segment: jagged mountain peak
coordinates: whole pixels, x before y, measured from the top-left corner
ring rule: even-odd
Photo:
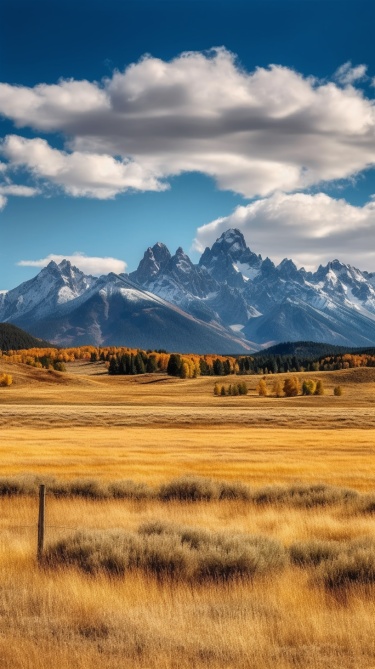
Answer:
[[[236,332],[245,345],[255,340],[260,346],[266,342],[299,339],[334,342],[350,341],[353,346],[375,341],[375,276],[334,259],[314,272],[298,268],[292,259],[285,258],[276,266],[269,257],[264,260],[249,249],[241,230],[231,229],[224,232],[203,254],[196,266],[180,246],[173,256],[165,245],[159,242],[147,248],[137,270],[129,275],[112,273],[96,278],[87,276],[68,260],[52,261],[33,279],[0,296],[0,320],[11,322],[27,329],[34,324],[42,330],[49,322],[54,323],[51,332],[55,341],[69,341],[66,328],[71,327],[72,341],[84,341],[85,332],[94,341],[111,341],[112,333],[118,332],[112,340],[126,344],[139,338],[139,345],[151,335],[165,342],[172,341],[164,338],[172,322],[176,323],[177,313],[186,315],[178,327],[178,343],[175,350],[189,350],[190,326],[194,320],[202,338],[202,349],[212,341],[211,325],[225,333],[225,348]],[[172,311],[163,311],[163,319],[159,320],[160,310],[169,306],[174,305]],[[210,329],[201,328],[202,322]],[[233,346],[240,346],[238,339]]]
[[[221,235],[211,247],[211,255],[215,257],[221,253],[230,254],[236,261],[247,249],[247,247],[245,239],[242,233],[237,229],[229,229]]]
[[[43,278],[47,276],[51,276],[55,278],[62,278],[65,282],[65,280],[74,281],[79,281],[83,279],[89,279],[93,280],[93,277],[91,275],[87,275],[81,270],[76,266],[72,264],[69,260],[64,259],[59,263],[57,263],[52,259],[41,271],[37,277]]]
[[[155,279],[159,272],[166,267],[171,258],[171,255],[167,247],[162,242],[157,242],[152,248],[148,247],[144,254],[144,255],[138,266],[137,270],[133,272],[129,275],[132,280],[142,286]]]
[[[272,260],[268,257],[266,257],[263,261],[261,265],[261,271],[262,275],[268,274],[275,271],[276,267]]]
[[[304,273],[297,269],[297,267],[293,261],[289,259],[285,258],[281,262],[277,267],[277,272],[278,270],[280,276],[285,280],[291,280],[302,281],[304,277]]]
[[[294,262],[291,259],[285,258],[279,263],[278,267],[277,265],[278,270],[283,270],[287,269],[288,270],[297,271],[297,267]]]
[[[199,262],[199,266],[205,268],[215,280],[221,282],[225,281],[228,284],[239,289],[243,289],[246,281],[253,279],[259,271],[262,261],[261,257],[252,252],[247,246],[243,234],[237,229],[230,229],[222,234],[215,242],[211,248],[207,247],[204,252]]]
[[[169,250],[167,246],[161,242],[157,242],[151,249],[153,254],[156,261],[160,265],[166,262],[170,259],[171,255]]]
[[[222,234],[217,241],[231,246],[236,243],[237,243],[246,248],[246,244],[245,239],[243,233],[239,230],[235,228],[231,228],[224,232]]]
[[[175,255],[170,259],[169,266],[176,267],[180,270],[186,270],[190,271],[194,266],[188,255],[184,251],[181,246],[176,251]]]

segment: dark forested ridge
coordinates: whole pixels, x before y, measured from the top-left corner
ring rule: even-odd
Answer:
[[[253,357],[260,357],[272,355],[287,356],[294,356],[306,359],[310,358],[314,360],[330,355],[336,355],[351,352],[358,349],[350,348],[343,346],[329,344],[309,341],[298,341],[296,342],[288,342],[280,343],[259,351],[253,354]]]
[[[279,373],[293,371],[326,371],[352,367],[375,365],[375,348],[354,348],[307,341],[281,343],[255,353],[250,357],[237,356],[240,373]]]
[[[28,349],[39,347],[37,348],[50,347],[49,343],[41,339],[36,338],[20,328],[9,323],[0,323],[0,350],[4,351]]]

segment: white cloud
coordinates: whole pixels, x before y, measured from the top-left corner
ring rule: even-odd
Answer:
[[[357,81],[364,79],[366,76],[367,66],[363,64],[353,67],[351,61],[348,61],[339,67],[335,73],[335,77],[337,81],[344,85],[350,85]]]
[[[45,140],[39,138],[27,139],[14,135],[9,135],[4,140],[2,146],[3,155],[9,159],[13,166],[26,166],[38,178],[46,179],[62,187],[69,194],[75,197],[82,196],[104,199],[112,198],[118,193],[129,189],[146,190],[162,190],[166,187],[133,161],[117,160],[108,155],[90,154],[78,152],[68,153],[51,148]]]
[[[53,85],[41,84],[32,88],[0,84],[0,113],[13,120],[17,127],[31,127],[37,131],[62,133],[66,139],[65,151],[58,151],[39,138],[28,140],[18,136],[9,137],[4,145],[5,155],[12,165],[24,165],[36,176],[62,186],[70,195],[108,198],[131,187],[140,190],[160,190],[166,187],[162,180],[182,172],[197,171],[213,177],[220,188],[233,190],[247,197],[266,196],[278,190],[292,192],[320,182],[348,178],[375,164],[375,103],[351,85],[343,87],[333,82],[320,82],[283,66],[273,65],[250,72],[244,71],[230,52],[222,48],[206,53],[187,52],[168,62],[148,56],[100,83],[84,81],[61,81]],[[339,71],[340,82],[354,82],[365,75],[365,66],[346,63]]]
[[[39,189],[31,187],[9,183],[4,184],[0,184],[0,195],[7,195],[23,197],[32,197],[39,193],[40,193]]]
[[[72,255],[66,255],[50,254],[45,258],[37,260],[22,260],[17,263],[19,266],[34,267],[38,268],[47,266],[52,260],[58,264],[64,259],[69,261],[75,266],[85,273],[96,275],[107,274],[111,272],[118,273],[125,272],[127,266],[124,261],[110,257],[90,257],[78,252],[77,252]]]
[[[313,195],[300,193],[291,195],[277,193],[268,198],[258,200],[246,206],[240,206],[229,216],[217,219],[208,224],[198,228],[194,247],[200,251],[211,244],[225,231],[230,228],[237,228],[242,232],[249,246],[254,252],[269,256],[274,260],[279,262],[285,257],[290,257],[300,265],[310,268],[338,257],[341,260],[358,266],[369,271],[375,271],[375,202],[371,201],[363,207],[356,207],[349,204],[344,200],[336,200],[323,193]]]
[[[2,211],[5,207],[7,203],[7,198],[4,196],[0,194],[0,211]]]

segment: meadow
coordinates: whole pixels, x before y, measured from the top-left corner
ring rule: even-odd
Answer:
[[[39,566],[36,560],[37,496],[32,493],[0,496],[0,669],[37,669],[51,665],[65,669],[114,668],[270,668],[375,667],[373,624],[375,609],[375,570],[374,561],[375,515],[372,494],[375,489],[375,369],[366,368],[299,375],[324,381],[324,396],[287,398],[259,397],[256,390],[259,377],[246,377],[249,395],[237,397],[213,397],[213,378],[181,380],[158,375],[135,377],[109,377],[100,363],[71,362],[65,374],[0,361],[0,372],[13,374],[13,386],[0,389],[1,478],[29,481],[36,476],[47,482],[46,549],[53,558]],[[211,490],[220,485],[246,487],[247,494],[229,495],[212,494],[196,500],[161,494],[175,478],[202,477]],[[136,489],[145,485],[151,494],[124,496],[52,493],[52,479],[68,487],[76,480],[107,489],[114,482],[131,480]],[[118,542],[138,542],[136,558],[123,570],[116,561],[97,561],[114,539]],[[191,551],[181,553],[180,537],[191,532],[202,545],[202,560],[191,565]],[[262,538],[266,561],[245,544],[251,537]],[[306,490],[320,483],[325,493],[303,498],[289,491]],[[170,569],[171,558],[161,564],[161,546],[178,566]],[[345,392],[341,397],[333,396],[333,387],[340,384]],[[62,545],[70,560],[58,560]],[[72,558],[72,545],[79,543],[78,557]],[[349,566],[351,576],[344,582],[339,580]],[[273,549],[278,560],[266,562]],[[225,558],[225,572],[219,572]]]

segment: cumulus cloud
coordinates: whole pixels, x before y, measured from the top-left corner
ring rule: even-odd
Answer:
[[[372,200],[363,207],[352,206],[342,199],[336,200],[323,193],[311,194],[298,193],[289,195],[281,193],[276,193],[270,197],[257,200],[246,206],[238,206],[231,215],[217,219],[208,224],[198,228],[194,247],[200,251],[209,246],[227,229],[234,228],[241,230],[249,246],[254,252],[269,256],[275,261],[280,261],[286,257],[290,257],[300,265],[310,268],[336,258],[370,271],[375,271],[375,201]]]
[[[339,69],[339,82],[320,82],[286,67],[275,65],[249,72],[241,68],[232,54],[222,47],[206,53],[186,52],[168,62],[148,56],[101,82],[63,80],[53,85],[42,84],[31,88],[0,83],[0,113],[12,120],[17,127],[32,127],[35,131],[62,133],[65,137],[65,151],[57,151],[40,138],[28,139],[15,135],[7,139],[4,145],[5,156],[11,164],[26,166],[35,176],[62,186],[68,194],[107,198],[129,188],[144,190],[163,190],[167,178],[184,172],[197,171],[213,177],[220,188],[233,190],[249,198],[256,196],[264,197],[280,190],[287,192],[304,189],[318,182],[349,178],[375,163],[375,103],[352,86],[340,86],[342,82],[351,83],[365,75],[365,66],[352,67],[349,62]]]
[[[363,64],[353,67],[351,61],[348,61],[339,67],[335,73],[335,77],[338,82],[344,85],[350,85],[357,81],[364,79],[366,76],[367,66]]]
[[[13,166],[25,166],[38,178],[46,179],[53,183],[62,187],[69,194],[76,197],[85,196],[106,199],[114,197],[118,193],[129,189],[146,190],[162,190],[166,187],[139,165],[129,160],[117,160],[111,156],[103,154],[84,154],[80,152],[69,153],[51,148],[45,140],[39,138],[27,139],[14,135],[5,137],[2,147],[3,155],[7,157]]]
[[[7,198],[4,196],[0,194],[0,211],[2,211],[6,205],[7,203]]]
[[[124,261],[110,257],[99,257],[87,256],[81,253],[77,252],[72,255],[65,255],[51,254],[42,259],[36,260],[22,260],[17,263],[19,266],[34,267],[41,268],[47,266],[52,260],[58,264],[64,259],[69,261],[75,266],[85,273],[95,275],[107,274],[111,272],[118,273],[125,272],[127,266]]]

